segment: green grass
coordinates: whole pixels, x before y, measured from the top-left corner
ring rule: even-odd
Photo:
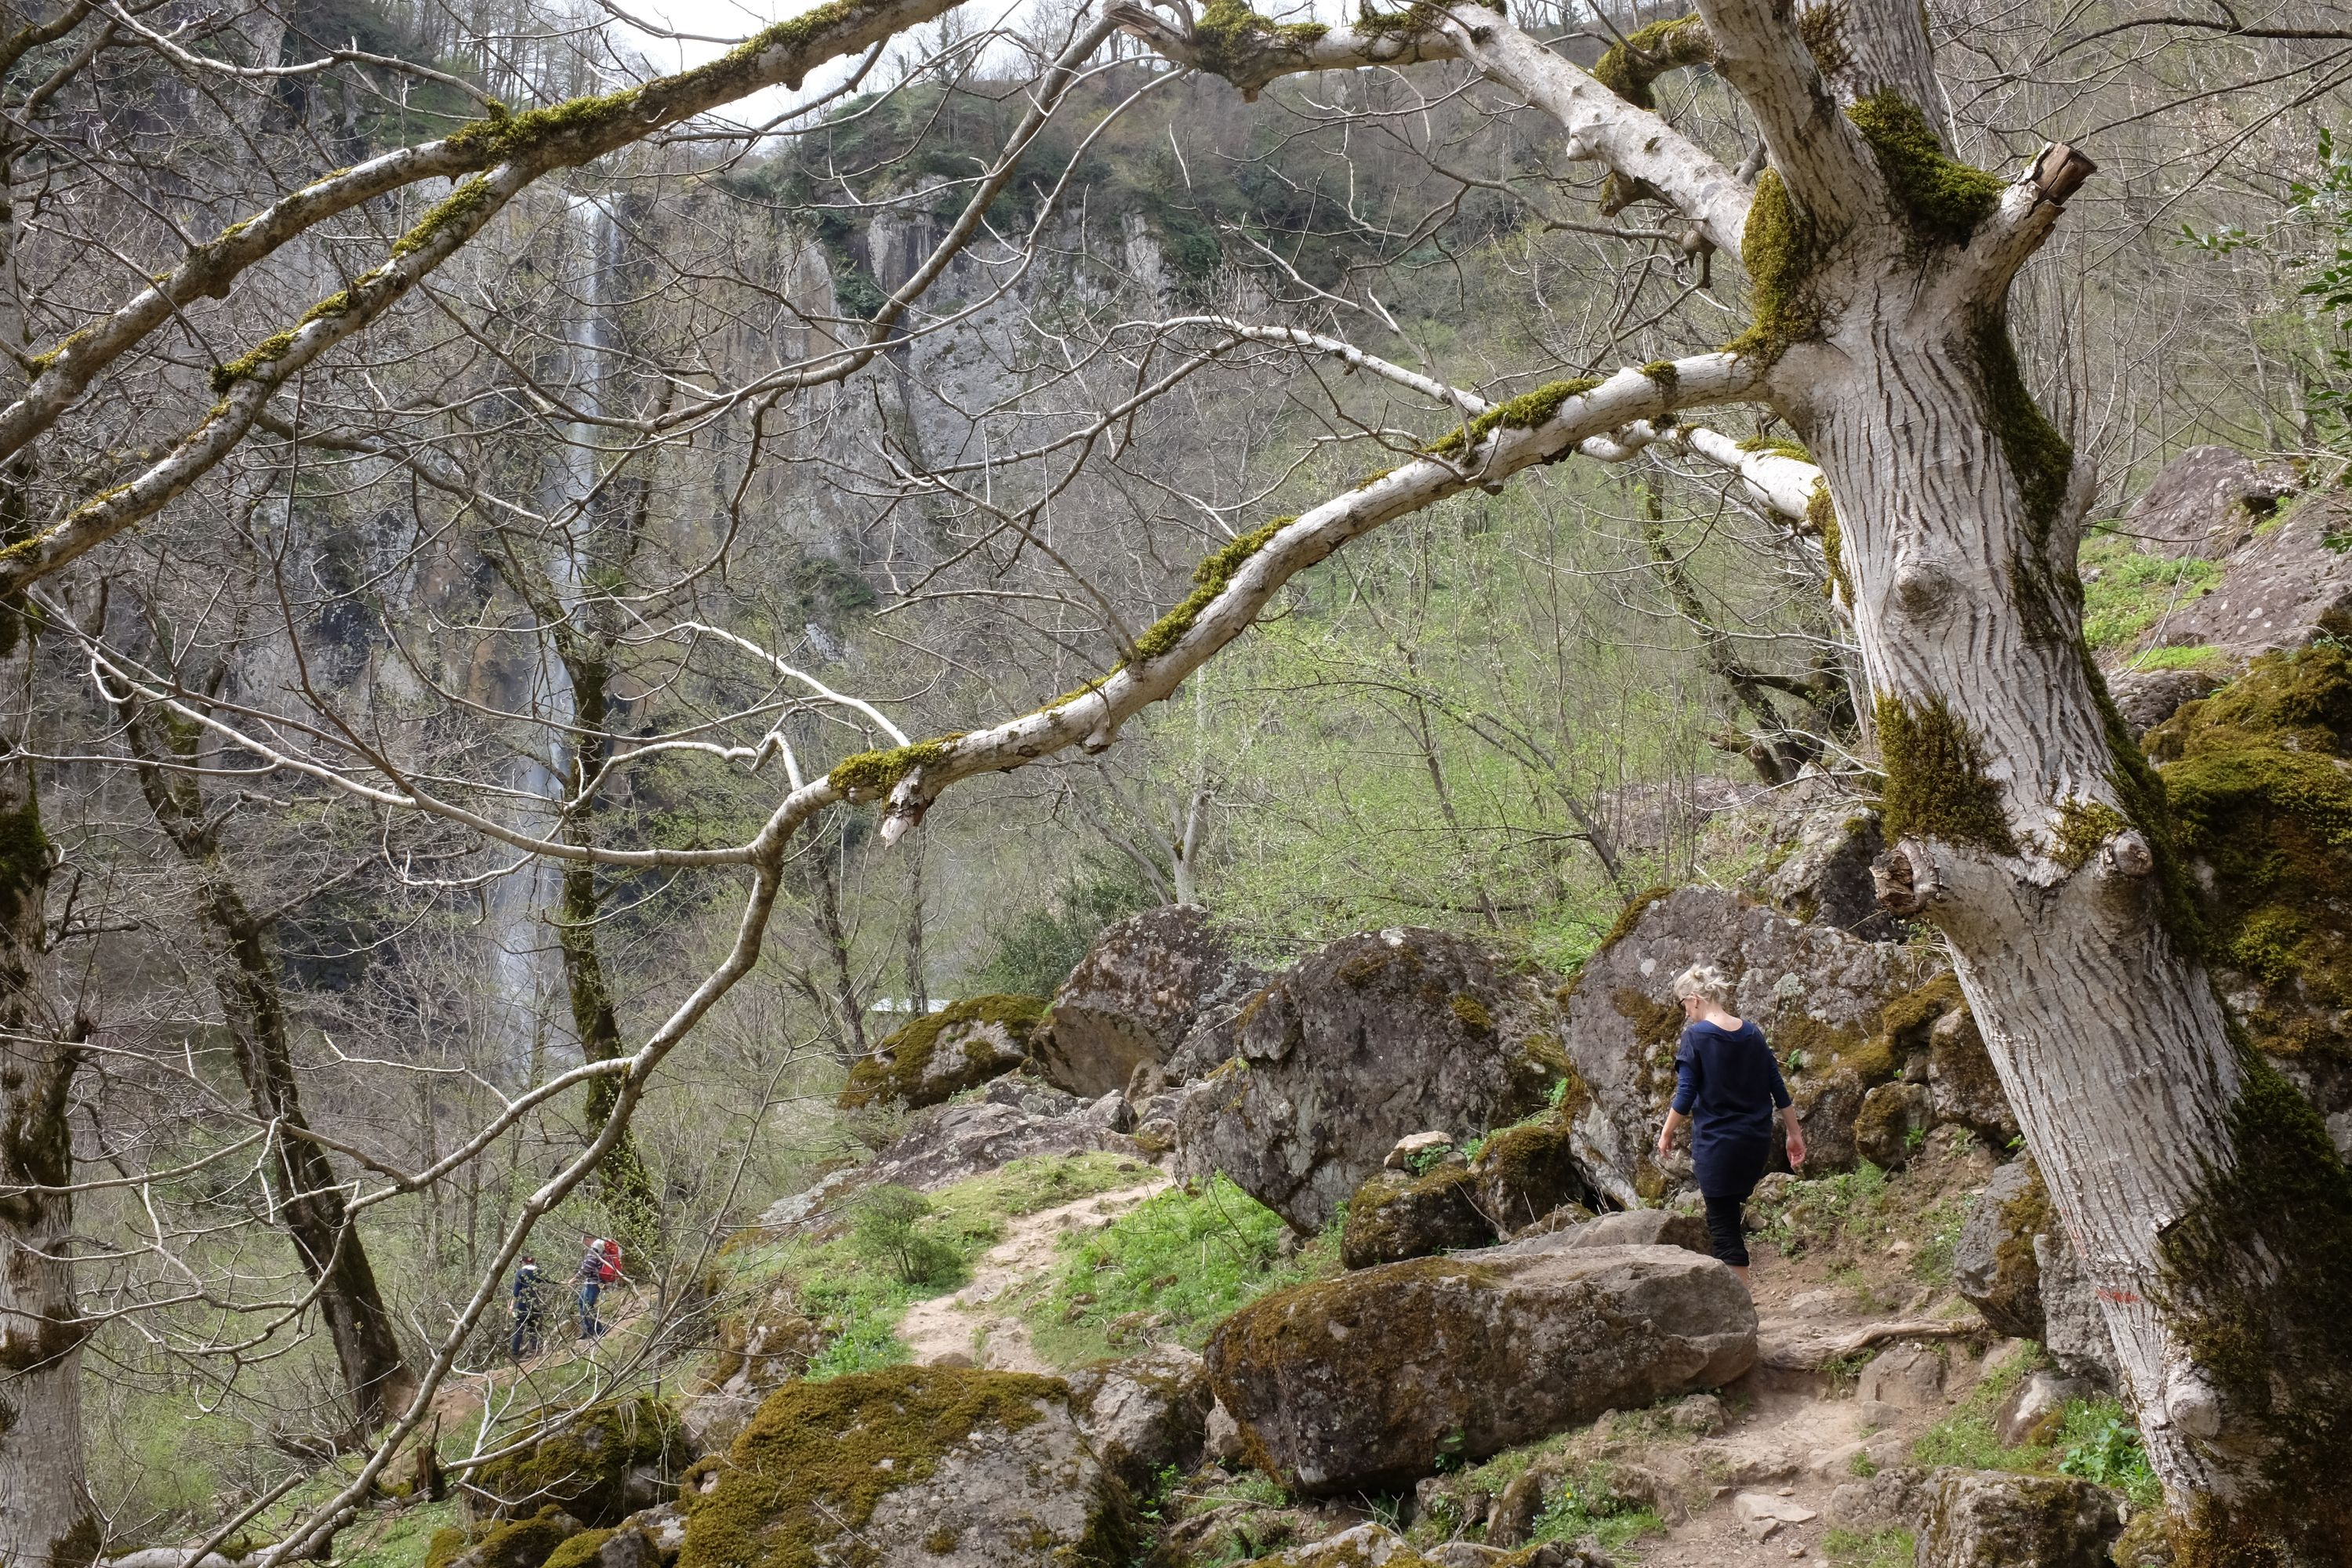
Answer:
[[[1987,1411],[2007,1393],[1980,1385],[1958,1411],[1932,1426],[1914,1443],[1912,1458],[1917,1464],[2041,1474],[2056,1472],[2078,1476],[2125,1493],[2137,1508],[2151,1507],[2161,1500],[2162,1490],[2126,1409],[2111,1396],[2069,1401],[2062,1407],[2058,1432],[2051,1443],[2006,1447],[2000,1442]]]
[[[921,1211],[908,1221],[894,1214],[887,1224],[861,1215],[846,1235],[818,1240],[797,1238],[755,1244],[725,1253],[724,1265],[734,1276],[730,1294],[753,1300],[781,1279],[793,1281],[803,1310],[817,1320],[828,1337],[826,1346],[813,1359],[807,1375],[813,1382],[897,1365],[908,1357],[896,1328],[911,1303],[955,1289],[969,1277],[970,1264],[1004,1236],[1004,1220],[1148,1181],[1157,1173],[1139,1161],[1094,1152],[1077,1156],[1028,1158],[921,1198]]]
[[[2209,593],[2221,575],[2219,565],[2197,558],[2172,558],[2142,552],[2126,541],[2110,536],[2092,539],[2084,548],[2080,562],[2084,574],[2084,637],[2093,650],[2121,647],[2156,625],[2166,614]],[[2087,580],[2095,570],[2097,580]]]
[[[1221,1175],[1193,1193],[1179,1188],[1158,1194],[1097,1232],[1064,1238],[1062,1258],[1045,1280],[1029,1293],[1024,1309],[1040,1355],[1055,1364],[1076,1365],[1113,1353],[1118,1321],[1134,1314],[1156,1314],[1152,1333],[1199,1347],[1223,1319],[1260,1294],[1337,1271],[1336,1239],[1327,1234],[1286,1260],[1279,1255],[1286,1226]]]
[[[1869,1533],[1834,1527],[1824,1534],[1822,1547],[1832,1568],[1912,1568],[1916,1548],[1913,1533],[1897,1528]]]
[[[421,1568],[431,1537],[441,1529],[457,1526],[461,1521],[460,1503],[454,1500],[439,1503],[422,1503],[403,1509],[379,1520],[367,1521],[337,1535],[337,1562],[341,1568]]]
[[[1606,1467],[1592,1467],[1570,1478],[1548,1501],[1535,1521],[1529,1542],[1557,1542],[1569,1543],[1591,1537],[1603,1551],[1613,1552],[1646,1535],[1665,1533],[1665,1523],[1654,1509],[1615,1493]]]
[[[1810,1247],[1832,1244],[1847,1229],[1873,1222],[1884,1206],[1887,1184],[1886,1172],[1865,1161],[1853,1171],[1798,1183],[1788,1198],[1761,1217],[1764,1234],[1787,1256],[1798,1257]]]
[[[2197,645],[2189,647],[2162,647],[2147,649],[2131,657],[2122,667],[2125,670],[2134,672],[2171,669],[2200,670],[2220,668],[2225,660],[2221,650],[2214,645]]]

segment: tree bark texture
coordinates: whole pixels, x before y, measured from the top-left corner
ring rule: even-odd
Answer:
[[[61,1016],[47,976],[47,899],[54,853],[43,828],[34,765],[26,752],[34,639],[17,602],[0,605],[0,1563],[35,1568],[86,1568],[100,1549],[100,1531],[84,1484],[79,1391],[81,1350],[89,1332],[78,1308],[72,1260],[74,1205],[67,1188],[74,1177],[68,1098],[81,1058],[82,1023]]]
[[[226,862],[196,776],[164,767],[166,751],[178,762],[194,763],[200,737],[194,728],[124,702],[127,738],[139,763],[139,782],[157,822],[199,879],[195,900],[203,923],[217,950],[211,968],[235,1058],[256,1119],[272,1131],[275,1214],[292,1243],[328,1328],[358,1433],[371,1432],[395,1417],[415,1394],[418,1382],[402,1352],[394,1325],[331,1162],[315,1142],[302,1104],[278,958],[264,921],[256,915]]]

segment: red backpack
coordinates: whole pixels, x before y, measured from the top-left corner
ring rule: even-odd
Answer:
[[[621,1277],[620,1257],[621,1249],[616,1242],[605,1241],[602,1247],[602,1261],[598,1276],[600,1284],[612,1284]]]

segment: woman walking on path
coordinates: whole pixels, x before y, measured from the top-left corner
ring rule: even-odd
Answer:
[[[1691,1154],[1716,1257],[1731,1267],[1744,1283],[1749,1279],[1749,1258],[1744,1244],[1743,1210],[1769,1162],[1773,1111],[1789,1109],[1790,1099],[1778,1064],[1759,1028],[1726,1010],[1732,986],[1721,969],[1696,963],[1671,983],[1686,1017],[1677,1053],[1677,1088],[1657,1145],[1662,1160],[1670,1154],[1675,1132],[1686,1119],[1692,1127]],[[1792,1168],[1802,1168],[1807,1152],[1801,1125],[1793,1115],[1784,1117],[1788,1156]]]

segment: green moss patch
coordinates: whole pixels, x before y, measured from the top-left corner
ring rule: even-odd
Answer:
[[[1296,518],[1286,516],[1276,518],[1252,532],[1234,540],[1201,562],[1193,573],[1195,587],[1186,598],[1137,638],[1134,651],[1138,659],[1148,660],[1170,650],[1195,625],[1199,616],[1223,592],[1241,567]]]
[[[1714,63],[1717,51],[1704,22],[1696,14],[1654,21],[1627,35],[1605,51],[1591,71],[1592,77],[1625,100],[1643,109],[1655,109],[1652,88],[1656,79],[1674,69]]]
[[[1522,429],[1534,428],[1552,419],[1567,401],[1589,392],[1603,384],[1600,378],[1579,378],[1552,382],[1495,405],[1471,421],[1423,448],[1428,455],[1458,458],[1465,456],[1490,434],[1501,428]]]
[[[1997,176],[1947,156],[1923,111],[1890,88],[1856,102],[1846,112],[1870,146],[1897,208],[1915,238],[1923,244],[1964,247],[1977,227],[1997,209],[2006,184]]]
[[[855,754],[836,765],[828,775],[828,784],[846,798],[868,798],[892,787],[908,773],[942,763],[948,755],[948,742],[961,736],[948,736],[900,747]]]
[[[1777,170],[1766,168],[1759,175],[1743,230],[1742,260],[1748,275],[1751,326],[1724,346],[1726,351],[1767,366],[1776,363],[1791,344],[1817,337],[1823,328],[1825,310],[1812,282],[1825,245],[1811,218],[1796,205]]]
[[[1193,26],[1192,38],[1199,68],[1222,77],[1248,76],[1251,64],[1271,48],[1303,47],[1320,40],[1329,29],[1316,22],[1280,23],[1254,11],[1237,0],[1214,0],[1200,13]]]
[[[1975,846],[2003,855],[2014,853],[2015,843],[2003,814],[2000,791],[1987,774],[1985,752],[1978,737],[1938,695],[1916,707],[1889,695],[1880,695],[1875,705],[1886,783],[1882,806],[1885,836],[1890,844],[1906,837]]]
[[[676,1475],[692,1460],[675,1413],[649,1396],[591,1405],[574,1415],[552,1407],[534,1413],[529,1424],[562,1425],[531,1447],[482,1467],[470,1477],[470,1485],[498,1500],[501,1512],[525,1512],[552,1504],[588,1525],[610,1526],[630,1510],[622,1497],[624,1477],[634,1468],[651,1464]]]
[[[818,1568],[819,1549],[856,1535],[888,1492],[931,1478],[943,1456],[983,1431],[1017,1432],[1044,1420],[1046,1407],[1067,1405],[1068,1387],[1057,1379],[973,1369],[900,1367],[825,1382],[792,1384],[769,1397],[718,1467],[712,1489],[686,1493],[687,1534],[677,1568]],[[1070,1567],[1118,1568],[1117,1561],[1086,1557]]]
[[[837,1102],[843,1109],[858,1109],[883,1100],[914,1107],[935,1103],[1010,1068],[1003,1051],[990,1048],[999,1038],[1013,1058],[1024,1053],[1046,1010],[1046,1002],[1033,996],[991,994],[959,1001],[940,1011],[920,1016],[884,1038],[852,1070]],[[943,1035],[956,1042],[973,1033],[991,1036],[980,1052],[963,1051],[956,1064],[934,1072],[939,1044]]]
[[[2352,1005],[2352,919],[2341,903],[2352,879],[2352,651],[2318,646],[2259,658],[2241,679],[2181,710],[2147,736],[2148,752],[2160,761],[2179,854],[2210,872],[2197,879],[2195,898],[2213,962],[2244,974],[2259,989],[2261,1000],[2246,1020],[2253,1045],[2272,1054],[2352,1059],[2344,1017]]]

